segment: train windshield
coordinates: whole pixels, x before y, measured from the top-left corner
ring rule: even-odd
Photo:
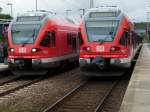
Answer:
[[[18,44],[33,44],[35,40],[37,37],[38,33],[40,29],[40,25],[36,24],[16,24],[12,25],[12,39],[13,43]]]
[[[102,42],[100,41],[107,42],[105,41],[109,42],[112,42],[114,39],[115,33],[116,33],[119,21],[109,20],[102,20],[104,21],[100,20],[102,21],[92,21],[86,22],[86,29],[89,42]]]

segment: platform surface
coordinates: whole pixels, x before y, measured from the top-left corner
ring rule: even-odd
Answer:
[[[150,112],[150,44],[144,44],[143,46],[136,65],[130,81],[126,92],[124,97],[123,102],[120,109],[120,112]]]
[[[2,63],[0,63],[0,72],[8,70],[8,65],[6,65]]]

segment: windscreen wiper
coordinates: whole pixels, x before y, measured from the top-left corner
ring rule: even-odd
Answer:
[[[104,42],[105,42],[108,37],[107,35],[103,40],[99,40],[101,46]]]
[[[30,38],[26,40],[21,43],[23,47],[24,46],[26,45],[24,44],[30,44],[28,43],[30,40]]]
[[[33,36],[32,34],[33,40],[34,42],[36,34],[36,29],[33,30]]]

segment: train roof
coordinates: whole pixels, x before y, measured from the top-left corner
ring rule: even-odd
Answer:
[[[97,8],[92,8],[87,11],[92,11],[105,12],[121,12],[121,10],[117,7],[95,7]]]
[[[30,23],[35,24],[33,23],[41,24],[47,20],[50,19],[54,19],[59,20],[57,19],[64,21],[65,23],[69,22],[67,23],[75,24],[75,23],[72,19],[60,17],[59,18],[56,14],[47,12],[30,12],[26,13],[17,17],[13,20],[13,23],[20,24]]]
[[[119,8],[115,7],[99,7],[95,8],[92,8],[88,10],[84,17],[84,20],[87,20],[98,19],[101,20],[99,19],[105,20],[109,19],[112,20],[119,20],[126,15],[124,15],[124,14]]]

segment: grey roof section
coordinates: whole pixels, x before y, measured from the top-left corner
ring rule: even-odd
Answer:
[[[60,17],[55,14],[47,12],[28,12],[15,18],[12,22],[14,24],[43,24],[47,19],[52,18],[60,18],[69,23],[75,24],[75,23],[72,19],[63,17]],[[28,18],[35,17],[41,17],[41,19],[39,20],[34,19],[36,20],[34,21],[35,20],[27,21],[19,21],[21,22],[17,21],[18,18],[22,18],[20,17],[26,17],[24,18],[30,17]]]
[[[85,15],[84,18],[85,21],[96,20],[121,20],[125,15],[124,14],[120,9],[116,8],[91,8],[93,9],[89,9]],[[110,17],[99,17],[95,18],[94,16],[94,18],[90,17],[90,14],[93,13],[103,13],[107,12],[105,13],[109,12],[107,13],[112,12],[117,13],[117,15],[115,18],[114,16]]]
[[[48,14],[50,13],[40,12],[42,13],[36,12],[31,12],[33,13],[29,12],[27,13],[26,13],[15,18],[12,22],[14,24],[41,24],[45,22],[49,17],[53,17],[52,18],[56,15]],[[30,20],[18,21],[19,18],[27,18],[25,19],[29,18],[33,18],[31,17],[37,17],[41,18],[38,20],[34,19],[36,20]]]

